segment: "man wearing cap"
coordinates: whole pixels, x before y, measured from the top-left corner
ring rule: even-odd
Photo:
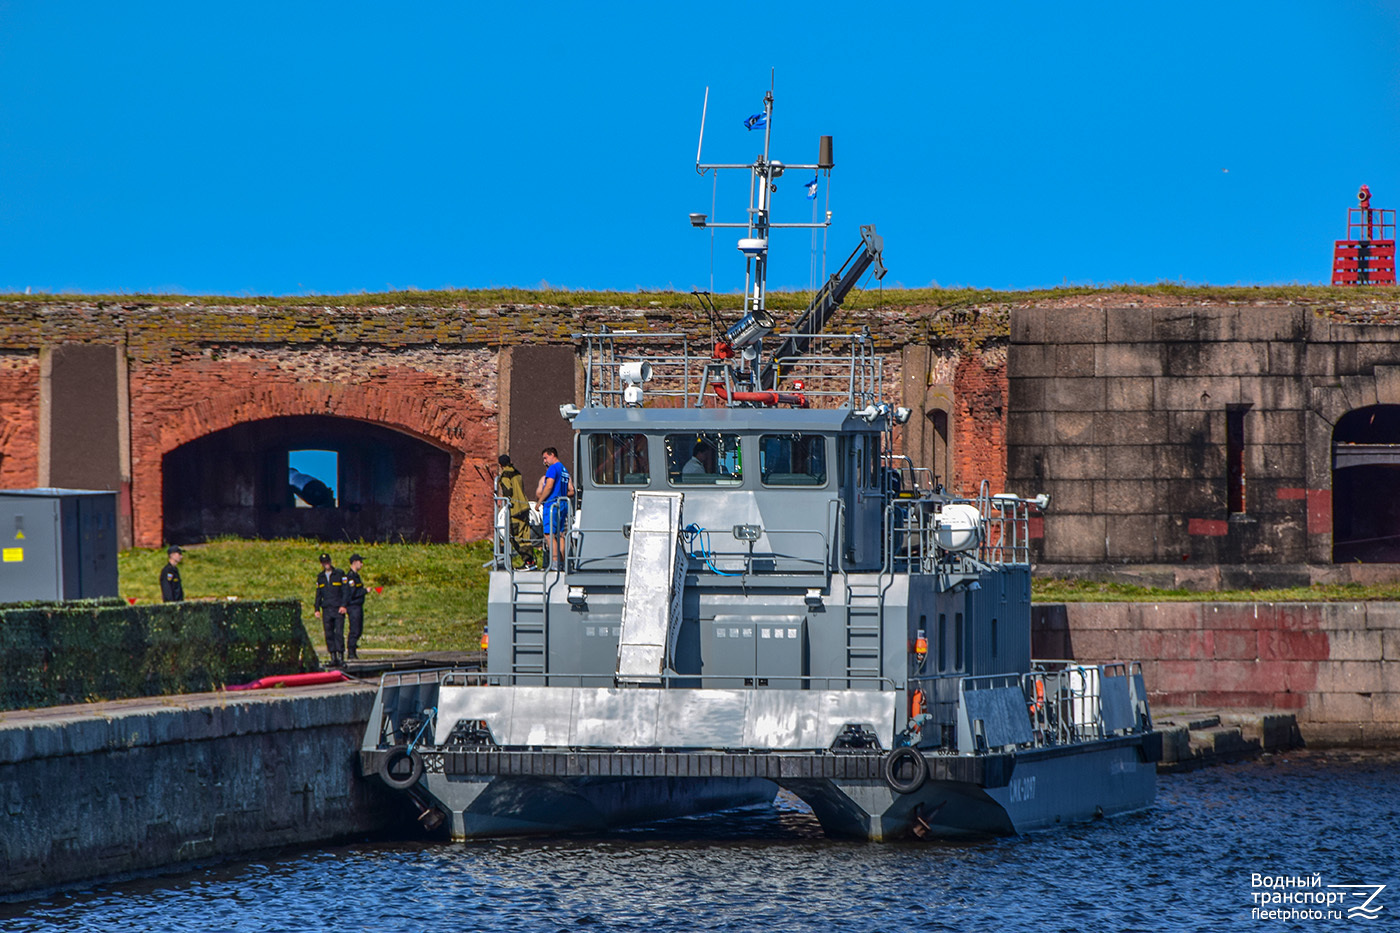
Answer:
[[[167,548],[168,564],[162,568],[160,574],[160,584],[163,602],[178,602],[184,600],[183,588],[178,566],[183,557],[183,550],[178,545],[172,545]]]
[[[347,660],[358,660],[357,645],[363,626],[363,609],[365,597],[365,587],[359,572],[363,565],[363,558],[357,552],[350,557],[350,569],[344,573],[344,589],[346,618],[348,626],[348,650],[346,656]]]
[[[322,553],[319,558],[322,570],[317,579],[314,613],[322,621],[325,640],[332,667],[341,667],[344,662],[343,628],[346,615],[345,600],[345,574],[333,566],[329,553]]]

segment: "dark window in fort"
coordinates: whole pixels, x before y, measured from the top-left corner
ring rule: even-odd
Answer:
[[[650,477],[647,435],[639,434],[595,434],[590,436],[588,446],[592,468],[592,477],[595,485],[633,485],[644,486],[649,483]]]
[[[1333,561],[1339,563],[1400,563],[1400,496],[1395,495],[1400,486],[1400,405],[1376,405],[1351,411],[1337,421],[1333,429],[1332,468]]]
[[[1245,416],[1249,408],[1248,405],[1231,405],[1226,409],[1226,461],[1228,510],[1231,515],[1239,515],[1246,512],[1245,425]]]
[[[296,450],[288,452],[288,485],[287,506],[297,508],[332,508],[336,506],[336,490],[338,486],[338,455],[335,451],[315,450]]]
[[[760,438],[760,454],[759,458],[761,479],[765,485],[778,486],[825,486],[827,477],[826,456],[826,438],[820,435],[798,434],[764,435]]]

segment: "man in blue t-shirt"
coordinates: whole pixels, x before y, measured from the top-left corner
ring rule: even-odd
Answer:
[[[564,557],[564,539],[568,529],[570,480],[569,472],[559,460],[556,448],[548,447],[541,452],[546,471],[540,485],[538,495],[543,515],[543,530],[546,540],[546,548],[551,558],[551,566],[562,569]]]

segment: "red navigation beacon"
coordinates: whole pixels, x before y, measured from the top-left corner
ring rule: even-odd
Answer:
[[[1348,239],[1335,242],[1332,285],[1356,286],[1361,285],[1395,285],[1395,211],[1370,207],[1371,191],[1364,183],[1358,193],[1358,206],[1349,209],[1348,224]]]

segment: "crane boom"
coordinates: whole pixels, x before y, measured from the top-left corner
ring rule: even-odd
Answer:
[[[865,225],[860,228],[862,240],[838,271],[832,275],[814,297],[790,333],[772,354],[759,372],[759,384],[764,391],[774,388],[778,372],[788,358],[801,356],[807,352],[813,337],[820,334],[847,296],[873,266],[876,279],[882,279],[887,272],[882,262],[883,240],[876,232],[874,225]]]

